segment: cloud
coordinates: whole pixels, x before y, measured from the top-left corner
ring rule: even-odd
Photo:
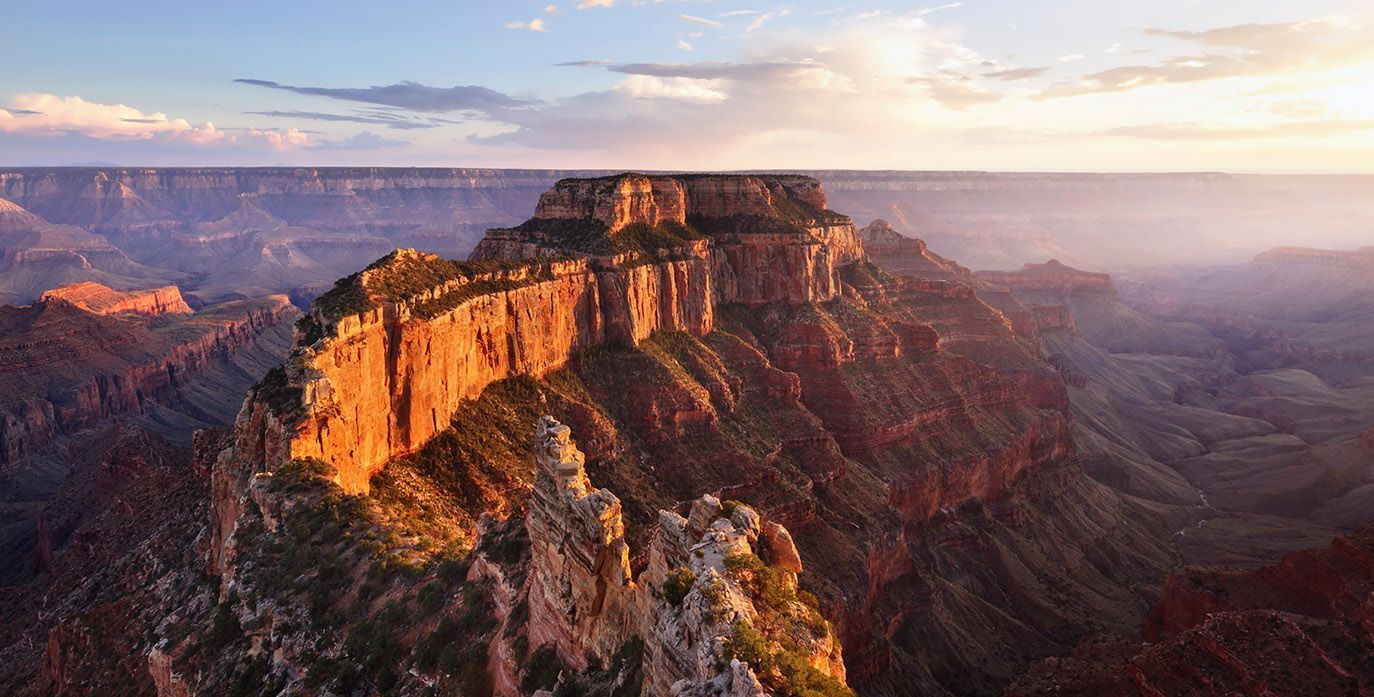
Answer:
[[[583,60],[579,61],[563,62],[554,64],[554,67],[599,67],[609,65],[610,61],[600,60]]]
[[[546,4],[543,11],[547,14],[558,14],[560,10],[558,4]]]
[[[1075,53],[1062,56],[1058,58],[1058,62],[1074,62],[1082,60],[1087,57],[1083,54]]]
[[[345,114],[304,111],[291,111],[273,110],[243,112],[249,115],[256,115],[280,118],[292,118],[334,122],[345,122],[380,125],[399,130],[428,129],[461,122],[453,120],[434,117],[417,118],[403,114],[380,111],[355,111],[355,113]]]
[[[577,4],[577,9],[582,10],[599,7],[606,8],[610,8],[615,4],[615,0],[582,0]]]
[[[790,10],[781,8],[758,15],[747,27],[745,31],[746,35],[751,34],[759,30],[767,23],[773,20],[790,14]]]
[[[359,88],[337,88],[288,85],[266,80],[241,78],[234,81],[238,83],[308,95],[355,102],[397,107],[419,112],[438,113],[461,111],[473,111],[489,115],[496,115],[508,110],[531,108],[539,102],[515,98],[485,87],[468,85],[444,88],[408,81],[388,85]]]
[[[724,26],[722,22],[691,15],[683,14],[678,16],[680,20],[687,23],[712,28],[720,28]]]
[[[815,62],[801,61],[774,60],[759,62],[733,63],[729,62],[705,62],[684,64],[652,63],[614,64],[606,68],[613,72],[632,75],[644,75],[665,78],[686,78],[702,80],[726,80],[762,82],[793,79],[806,72],[825,70],[825,66]]]
[[[917,10],[914,14],[919,17],[923,17],[936,12],[960,8],[965,4],[962,2],[953,2],[949,3]]]
[[[1077,81],[1053,85],[1041,94],[1042,99],[1108,92],[1121,92],[1156,85],[1189,83],[1230,78],[1273,75],[1297,70],[1312,71],[1339,66],[1374,56],[1374,38],[1366,28],[1334,20],[1315,20],[1305,22],[1270,24],[1244,24],[1203,31],[1176,31],[1150,28],[1144,31],[1148,35],[1174,39],[1198,45],[1209,53],[1176,56],[1151,65],[1122,66],[1087,75]]]
[[[522,30],[526,30],[534,32],[547,32],[543,18],[535,18],[528,22],[520,21],[514,21],[508,22],[504,25],[506,29]]]
[[[682,50],[689,51],[694,50],[694,47],[690,43],[683,39],[679,39],[677,43],[677,47]]]
[[[948,75],[938,75],[912,78],[911,82],[925,87],[931,99],[950,109],[963,110],[973,106],[995,102],[1002,98],[1001,94],[974,85],[970,79],[964,76]]]
[[[1127,126],[1106,130],[1102,135],[1153,140],[1178,141],[1213,141],[1223,139],[1251,139],[1285,137],[1325,137],[1355,132],[1374,131],[1374,119],[1333,119],[1321,120],[1288,121],[1270,125],[1241,127],[1193,122],[1158,123]]]
[[[410,142],[402,139],[390,139],[382,137],[368,131],[364,131],[345,139],[321,142],[309,148],[311,150],[372,150],[410,145]]]
[[[705,103],[720,102],[729,98],[723,86],[717,81],[675,77],[663,78],[644,75],[634,75],[614,87],[615,91],[641,99],[670,99]]]
[[[278,152],[302,147],[308,143],[308,135],[296,129],[219,129],[211,121],[196,125],[182,118],[170,118],[162,113],[146,113],[123,104],[111,105],[89,102],[78,96],[63,96],[39,93],[17,95],[9,109],[0,109],[0,132],[41,137],[75,135],[98,140],[148,141],[155,140],[180,142],[198,146],[265,146]]]
[[[1007,81],[1018,81],[1040,77],[1049,72],[1052,68],[1047,66],[1041,67],[1012,69],[1000,70],[992,72],[983,73],[982,76],[988,78]]]

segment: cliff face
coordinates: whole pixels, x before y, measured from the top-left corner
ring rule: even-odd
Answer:
[[[288,367],[286,382],[300,394],[286,452],[297,458],[317,458],[332,464],[345,491],[366,492],[369,478],[391,458],[414,451],[444,429],[459,406],[496,381],[516,375],[541,376],[564,365],[577,351],[605,344],[635,344],[659,331],[682,331],[701,337],[713,330],[715,307],[724,304],[758,305],[778,301],[793,305],[832,299],[840,295],[839,262],[861,253],[848,220],[810,207],[804,221],[825,220],[809,227],[783,217],[779,196],[795,207],[824,203],[819,187],[803,178],[764,179],[744,177],[670,179],[628,176],[617,179],[568,181],[553,191],[542,209],[547,215],[602,215],[616,210],[620,226],[702,218],[710,233],[695,239],[655,231],[651,246],[632,246],[602,218],[576,218],[573,223],[600,226],[601,237],[589,244],[610,253],[586,255],[561,231],[494,231],[500,242],[478,250],[477,262],[462,266],[410,251],[398,252],[342,283],[319,301],[312,320],[321,333],[308,338]],[[509,251],[518,236],[522,259],[495,261],[492,254]],[[824,228],[835,246],[813,239],[814,230]],[[739,218],[743,210],[767,210],[770,215]],[[742,189],[754,198],[727,204]],[[535,217],[533,229],[559,218]],[[686,204],[655,203],[657,196]]]

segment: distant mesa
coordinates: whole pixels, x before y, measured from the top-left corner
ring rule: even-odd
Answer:
[[[118,291],[94,282],[81,282],[60,287],[43,293],[40,302],[65,302],[97,315],[113,315],[123,313],[133,313],[151,316],[170,314],[190,314],[194,311],[185,301],[176,285],[142,290]]]

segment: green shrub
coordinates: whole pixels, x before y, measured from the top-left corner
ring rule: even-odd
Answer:
[[[671,605],[677,606],[681,604],[695,582],[695,575],[689,568],[681,567],[670,572],[662,585],[662,591],[665,598]]]
[[[548,688],[554,684],[563,668],[554,648],[548,645],[544,645],[536,649],[527,662],[520,686],[522,693],[531,693],[537,690]]]

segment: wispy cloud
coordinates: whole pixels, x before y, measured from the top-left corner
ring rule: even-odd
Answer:
[[[780,8],[759,15],[748,25],[745,31],[746,34],[751,34],[759,30],[767,23],[775,19],[786,16],[790,14],[790,10],[784,8]]]
[[[1175,56],[1154,64],[1123,66],[1089,74],[1078,80],[1052,86],[1040,96],[1047,98],[1132,90],[1156,85],[1188,83],[1229,78],[1272,75],[1300,69],[1310,71],[1348,63],[1374,56],[1374,36],[1368,29],[1336,20],[1315,20],[1305,22],[1270,24],[1244,24],[1203,31],[1176,31],[1152,28],[1144,30],[1148,35],[1175,39],[1198,45],[1211,52],[1201,54]]]
[[[364,131],[344,139],[319,142],[307,149],[314,150],[373,150],[406,146],[411,142],[401,139],[389,139],[367,131]]]
[[[1220,139],[1252,139],[1282,137],[1325,137],[1355,132],[1374,131],[1374,119],[1332,119],[1291,121],[1268,125],[1252,126],[1241,126],[1192,122],[1159,123],[1125,126],[1107,130],[1103,135],[1155,140],[1182,141],[1212,141]]]
[[[357,111],[347,114],[291,110],[272,110],[243,112],[249,115],[257,115],[278,118],[293,118],[332,122],[346,122],[386,126],[391,129],[404,130],[426,129],[435,128],[448,124],[461,123],[456,120],[433,117],[415,117],[400,113],[380,111]]]
[[[686,78],[704,80],[715,80],[720,79],[750,81],[770,81],[786,79],[808,71],[824,70],[826,66],[813,62],[777,60],[773,61],[738,63],[725,62],[673,63],[640,63],[611,65],[606,68],[612,72],[634,75],[643,75],[668,78]]]
[[[1045,75],[1053,68],[1046,66],[1042,67],[1011,69],[1000,70],[981,74],[984,77],[1006,81],[1017,81],[1036,78]]]
[[[687,23],[712,28],[720,28],[724,26],[722,22],[717,21],[701,17],[685,14],[679,15],[680,20]]]
[[[387,85],[358,88],[341,88],[288,85],[266,80],[239,78],[237,83],[307,95],[354,102],[398,107],[419,112],[438,113],[462,111],[473,111],[493,115],[507,110],[528,108],[537,105],[537,101],[518,99],[485,87],[475,86],[434,87],[415,82],[408,81]]]

